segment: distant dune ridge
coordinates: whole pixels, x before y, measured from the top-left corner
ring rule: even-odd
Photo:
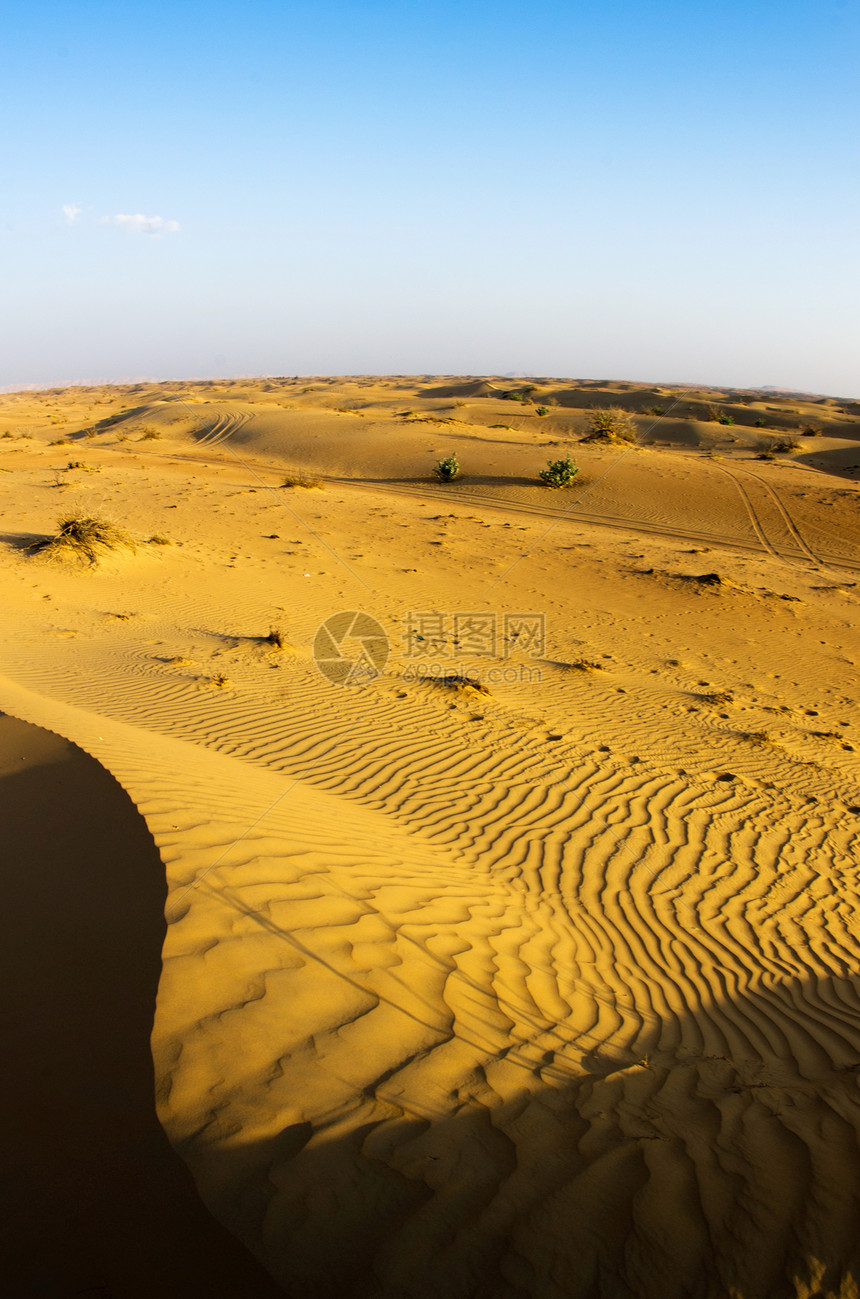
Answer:
[[[351,376],[69,389],[0,397],[1,596],[9,628],[0,666],[0,789],[7,854],[5,1252],[9,1294],[289,1294],[307,1299],[847,1299],[860,1293],[860,921],[856,918],[860,837],[860,584],[860,406],[840,399],[658,385],[472,376]],[[389,638],[383,671],[333,686],[312,659],[319,626],[350,609],[365,612]],[[91,567],[56,562],[39,545],[74,508],[133,533],[135,550],[106,550]],[[630,446],[586,443],[595,409],[628,412],[637,438]],[[570,490],[542,487],[539,470],[568,455],[580,470]],[[454,453],[463,473],[442,485],[432,467]],[[447,675],[483,682],[484,691],[439,686]]]

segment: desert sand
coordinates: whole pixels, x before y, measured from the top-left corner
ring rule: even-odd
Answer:
[[[807,1299],[860,1294],[860,921],[857,910],[860,833],[860,402],[840,398],[571,380],[393,376],[147,384],[0,395],[0,592],[5,618],[0,679],[3,800],[15,829],[6,863],[4,1146],[11,1179],[5,1229],[10,1294],[285,1294],[306,1299],[683,1299]],[[71,513],[108,518],[131,539],[91,564],[37,549]],[[353,610],[377,620],[388,644],[347,642],[357,672],[342,686],[319,670],[321,625]],[[593,407],[632,411],[635,443],[585,442]],[[580,469],[570,490],[541,486],[537,470],[569,453]],[[463,473],[442,485],[432,466],[454,452]]]

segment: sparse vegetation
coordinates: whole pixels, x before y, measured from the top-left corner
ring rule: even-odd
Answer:
[[[763,460],[774,460],[776,455],[789,453],[798,449],[800,444],[797,438],[789,436],[778,439],[773,439],[768,443],[763,444],[756,455],[756,459]]]
[[[541,405],[536,408],[536,414],[539,416],[545,416],[549,413],[549,409],[547,406]]]
[[[565,488],[571,486],[579,470],[569,455],[556,461],[548,460],[547,467],[539,472],[539,479],[546,485],[553,488]]]
[[[322,489],[323,483],[318,479],[305,473],[293,472],[285,475],[281,483],[281,488]]]
[[[154,545],[165,546],[172,545],[173,543],[170,538],[161,534],[155,534],[147,539],[147,544]]]
[[[56,534],[35,543],[29,548],[32,552],[59,559],[70,559],[95,567],[104,553],[121,549],[136,550],[136,542],[132,535],[103,517],[81,513],[74,513],[60,517],[58,521]]]
[[[656,406],[649,407],[646,413],[656,417],[660,417],[664,415],[665,411],[663,407],[654,405]]]
[[[735,422],[733,416],[727,413],[723,413],[718,417],[718,421],[721,425],[728,426],[734,425]]]
[[[632,417],[627,410],[616,408],[597,409],[592,411],[590,420],[591,430],[583,440],[585,442],[635,442],[637,435],[636,427]]]
[[[448,688],[472,690],[488,696],[491,692],[488,687],[481,682],[478,678],[456,673],[449,673],[443,677],[438,678],[439,684]]]
[[[266,636],[262,638],[264,642],[278,649],[284,649],[287,643],[284,632],[279,628],[273,625]]]
[[[444,483],[451,482],[459,476],[460,472],[460,466],[455,454],[453,452],[451,455],[438,461],[434,469],[434,473],[438,480]]]

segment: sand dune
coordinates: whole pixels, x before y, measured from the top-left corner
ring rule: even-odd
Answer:
[[[5,929],[0,952],[4,1057],[0,1086],[3,1098],[2,1293],[16,1296],[96,1293],[129,1296],[208,1294],[234,1296],[278,1294],[252,1260],[203,1209],[187,1171],[170,1148],[156,1119],[150,1040],[164,931],[164,869],[141,816],[110,775],[86,754],[54,734],[0,714],[0,809],[3,824]]]
[[[152,1041],[159,1119],[211,1212],[255,1254],[285,1293],[318,1297],[771,1297],[857,1294],[860,1177],[860,931],[856,917],[860,798],[856,687],[859,530],[851,471],[810,464],[805,444],[772,462],[759,460],[759,429],[673,420],[669,447],[646,408],[687,394],[630,385],[569,385],[570,401],[537,416],[535,403],[562,386],[542,379],[529,407],[497,395],[512,381],[420,380],[353,380],[58,394],[4,401],[32,421],[33,439],[10,438],[0,489],[8,547],[0,582],[15,632],[0,665],[0,707],[82,745],[115,775],[145,818],[167,873],[166,930]],[[138,531],[141,547],[86,571],[44,564],[23,551],[71,494]],[[388,632],[391,652],[380,676],[353,690],[330,685],[312,659],[318,626],[338,609],[366,609]],[[817,417],[816,449],[850,443],[845,405],[712,392],[701,397],[805,425]],[[629,450],[577,445],[592,405],[616,403],[636,408],[643,441]],[[535,483],[537,466],[573,450],[583,483],[557,494]],[[456,613],[497,614],[495,649],[481,654],[453,626]],[[544,613],[547,642],[537,651],[503,630],[505,613]],[[431,478],[433,460],[456,449],[467,472],[448,488]],[[67,410],[74,454],[54,449],[45,414]],[[489,693],[441,685],[430,669],[479,673]],[[415,628],[433,612],[446,615],[443,644],[417,642]],[[281,488],[285,468],[319,475],[323,491]],[[271,624],[283,626],[286,649],[265,641]],[[87,460],[92,471],[59,469],[64,457]]]

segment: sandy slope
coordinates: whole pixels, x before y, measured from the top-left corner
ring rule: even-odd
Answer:
[[[164,930],[164,875],[159,855],[139,813],[111,776],[88,755],[53,733],[0,714],[0,817],[3,827],[4,936],[0,954],[0,1019],[4,1036],[0,1088],[3,1099],[3,1188],[0,1203],[0,1249],[3,1295],[185,1296],[196,1293],[230,1297],[277,1294],[251,1260],[202,1208],[187,1172],[168,1144],[155,1116],[152,1061],[149,1047]]]
[[[160,1118],[211,1210],[254,1251],[288,1293],[305,1296],[738,1296],[743,1298],[857,1293],[860,1095],[857,887],[860,768],[855,668],[858,657],[858,417],[849,403],[545,382],[546,416],[499,396],[503,383],[390,379],[14,396],[0,411],[34,437],[0,440],[0,507],[7,545],[0,583],[13,630],[0,667],[0,707],[76,741],[114,773],[143,813],[168,871],[167,930],[153,1039]],[[49,565],[22,551],[71,499],[173,543],[113,555],[96,572]],[[313,636],[329,614],[360,607],[381,621],[392,643],[384,674],[352,690],[330,686],[312,662]],[[452,640],[454,614],[544,612],[546,646],[499,640],[491,656]],[[676,402],[673,418],[640,417],[641,446],[630,450],[578,445],[590,402],[644,408]],[[572,447],[584,481],[567,495],[536,486],[535,468]],[[802,438],[790,455],[760,462],[754,417]],[[481,673],[490,695],[421,678],[432,667]],[[434,459],[455,449],[468,473],[448,489],[427,478]],[[320,474],[324,490],[281,489],[284,467]],[[430,612],[447,614],[444,646],[414,639]],[[732,427],[701,419],[709,401],[735,413]],[[284,628],[290,647],[279,651],[263,639],[273,621]],[[65,418],[71,441],[59,449],[46,421]]]

